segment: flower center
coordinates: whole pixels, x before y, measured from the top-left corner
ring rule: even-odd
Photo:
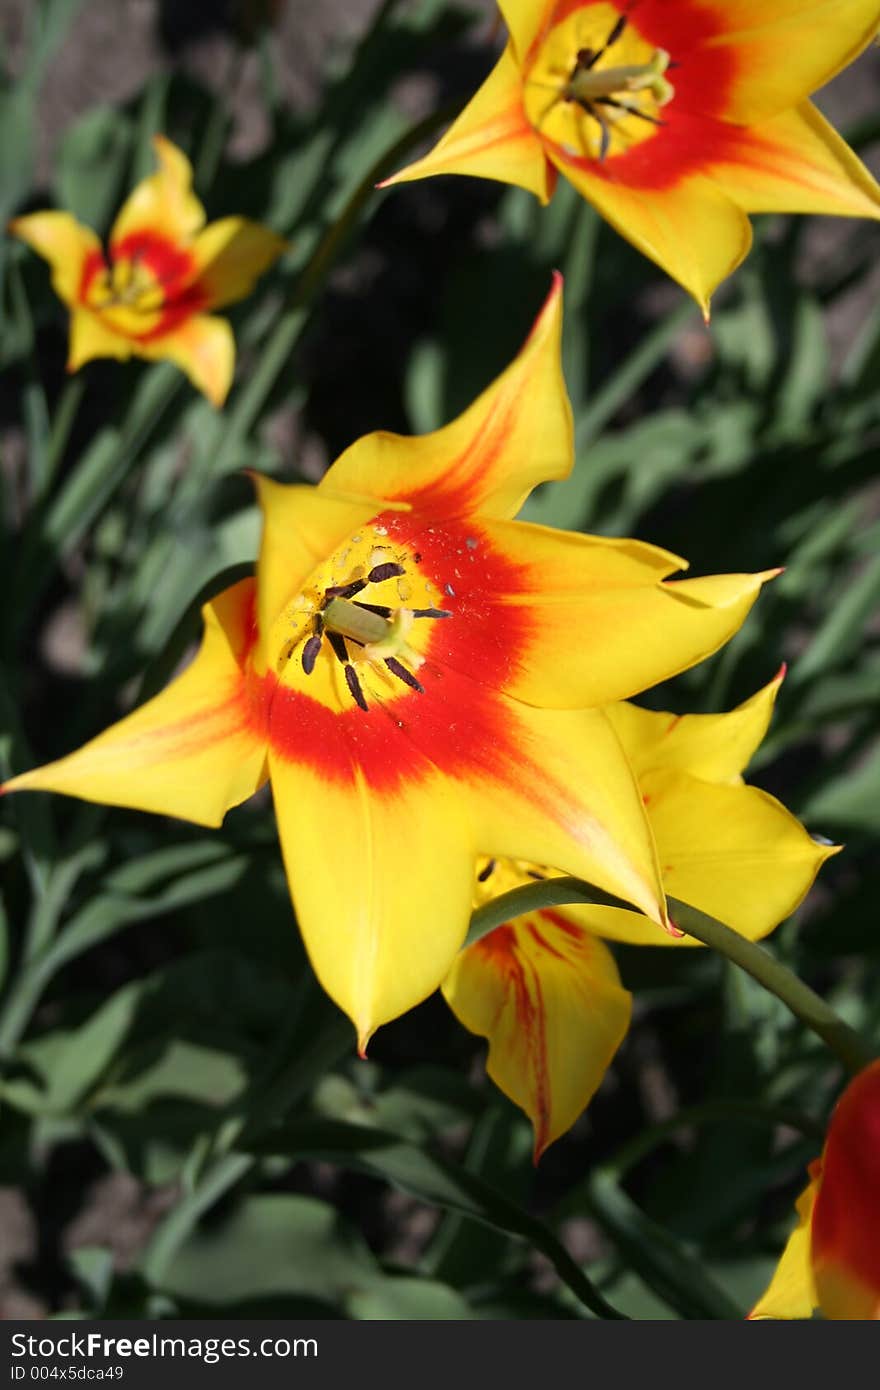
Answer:
[[[111,309],[127,309],[142,313],[150,313],[161,309],[164,301],[164,290],[151,271],[137,256],[115,261],[109,271],[105,271],[97,281],[90,297],[92,307],[104,311]]]
[[[277,641],[274,669],[282,684],[302,690],[334,708],[356,706],[366,713],[372,700],[381,702],[409,690],[424,695],[424,687],[417,674],[424,664],[428,632],[433,621],[452,617],[450,610],[439,606],[440,593],[419,567],[423,556],[409,546],[389,542],[387,528],[375,522],[356,535],[315,572],[301,592],[287,606],[273,628],[273,647]]]
[[[624,152],[651,135],[664,123],[659,111],[674,97],[674,88],[665,75],[672,65],[669,53],[648,43],[613,5],[602,3],[579,8],[548,35],[525,82],[525,109],[537,132],[562,147],[565,153],[604,162],[608,156]]]

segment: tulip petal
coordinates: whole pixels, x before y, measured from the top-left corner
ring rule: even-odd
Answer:
[[[749,1319],[810,1319],[818,1303],[810,1259],[810,1228],[817,1187],[815,1180],[802,1193],[796,1204],[799,1222],[789,1238],[770,1285],[749,1314]]]
[[[376,499],[340,496],[326,489],[307,485],[283,484],[261,475],[252,475],[263,517],[263,529],[257,568],[258,618],[261,638],[265,641],[289,602],[299,594],[312,572],[379,510]]]
[[[581,878],[636,905],[656,923],[665,922],[665,908],[654,843],[637,785],[618,740],[602,710],[591,709],[568,711],[536,709],[509,700],[503,703],[509,753],[499,745],[480,767],[458,774],[474,817],[474,842],[490,857],[518,859],[546,865]]]
[[[664,583],[658,581],[684,563],[670,553],[640,542],[574,534],[523,522],[486,521],[479,526],[491,548],[511,562],[518,588],[497,588],[491,596],[496,606],[516,605],[527,612],[534,639],[512,654],[506,692],[528,703],[553,708],[604,705],[643,690],[707,658],[740,628],[764,581],[779,571],[750,575],[723,575]]]
[[[186,243],[205,223],[205,210],[192,191],[193,169],[185,154],[162,135],[155,135],[152,142],[158,163],[158,171],[140,182],[125,201],[113,225],[110,236],[110,248],[133,234],[146,231],[174,245]]]
[[[71,313],[69,346],[67,368],[69,372],[75,371],[88,361],[97,358],[113,358],[126,361],[132,355],[133,345],[129,340],[107,327],[97,315],[86,309],[74,308]]]
[[[354,1022],[362,1053],[376,1028],[412,1008],[435,990],[445,977],[466,934],[471,908],[475,860],[468,821],[450,784],[425,763],[422,778],[381,797],[371,792],[355,767],[351,781],[338,785],[319,772],[270,751],[270,772],[284,860],[298,921],[313,967],[325,990]]]
[[[755,787],[712,784],[675,770],[643,774],[639,782],[656,840],[665,889],[670,896],[691,905],[724,922],[749,939],[759,939],[796,909],[810,888],[822,863],[838,851],[838,847],[815,843],[800,823],[775,798]]]
[[[286,250],[287,242],[268,228],[242,217],[230,216],[210,224],[198,233],[192,248],[195,277],[206,308],[217,308],[241,299],[250,293],[256,280]]]
[[[751,227],[744,211],[708,177],[696,173],[681,178],[678,182],[657,188],[632,186],[615,179],[613,173],[600,173],[593,161],[567,156],[557,145],[550,145],[547,152],[562,173],[618,232],[687,290],[697,301],[708,321],[710,297],[718,285],[746,258],[752,243]]]
[[[89,259],[98,258],[102,264],[104,257],[100,240],[94,231],[80,223],[68,212],[48,211],[18,217],[9,224],[10,233],[26,243],[50,264],[53,287],[63,302],[71,306],[78,302],[85,268]]]
[[[430,153],[381,183],[382,187],[440,174],[462,174],[491,179],[523,187],[537,196],[543,205],[548,203],[553,190],[553,175],[540,140],[526,118],[522,104],[522,80],[512,45],[508,46],[496,66],[471,101]]]
[[[553,19],[554,12],[558,7],[558,0],[499,0],[499,8],[509,31],[515,53],[520,64],[525,63],[536,41],[546,33]]]
[[[822,1159],[822,1173],[812,1218],[812,1262],[819,1303],[824,1317],[834,1319],[880,1320],[880,1183],[877,1176],[880,1165],[880,1061],[875,1061],[857,1074],[844,1091],[832,1114]]]
[[[805,101],[796,109],[788,110],[753,128],[738,130],[734,138],[724,143],[730,154],[712,163],[711,175],[742,208],[749,212],[797,212],[880,218],[880,186],[857,156],[811,103]]]
[[[192,383],[218,409],[224,402],[232,382],[235,363],[235,343],[231,327],[226,319],[210,315],[198,314],[183,320],[178,326],[148,341],[134,342],[131,347],[137,354],[151,360],[171,360],[186,374]]]
[[[735,57],[735,79],[730,85],[725,104],[725,118],[736,123],[754,124],[801,102],[854,60],[879,32],[880,16],[876,0],[703,0],[703,9],[719,14],[719,30],[702,40],[702,48],[729,49]],[[698,63],[699,50],[691,56]]]
[[[188,668],[160,694],[69,756],[9,780],[1,791],[49,790],[95,802],[167,814],[208,826],[219,826],[227,810],[251,796],[265,780],[265,741],[250,707],[241,668],[253,638],[254,582],[246,579],[223,592],[202,609],[205,630],[200,650]]]
[[[505,518],[514,516],[533,487],[541,482],[568,477],[573,464],[573,430],[571,412],[561,368],[562,280],[558,275],[523,348],[511,364],[459,418],[436,432],[414,438],[379,432],[363,437],[342,454],[327,474],[322,486],[359,495],[400,499],[418,508],[421,502],[435,514],[480,514]]]
[[[549,911],[525,916],[497,929],[461,953],[443,985],[444,997],[465,1028],[489,1040],[487,1072],[499,1088],[530,1117],[535,1131],[535,1160],[575,1122],[598,1088],[630,1024],[631,996],[622,987],[612,955],[600,941]]]
[[[767,732],[776,697],[784,675],[784,667],[771,682],[733,710],[722,714],[676,715],[644,709],[625,701],[610,705],[606,711],[619,737],[637,778],[652,770],[682,771],[709,782],[738,782],[742,773]]]

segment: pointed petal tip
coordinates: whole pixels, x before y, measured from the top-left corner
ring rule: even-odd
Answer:
[[[784,660],[770,683],[773,685],[779,686],[786,677],[788,670],[788,663]]]
[[[370,1042],[375,1032],[375,1025],[366,1025],[362,1026],[357,1026],[357,1054],[360,1060],[368,1061],[367,1050]]]

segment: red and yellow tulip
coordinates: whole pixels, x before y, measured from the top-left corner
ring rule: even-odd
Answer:
[[[821,1157],[809,1166],[810,1183],[795,1205],[800,1221],[789,1239],[769,1287],[750,1314],[750,1318],[807,1319],[819,1310],[825,1318],[836,1320],[880,1320],[880,1061],[876,1061],[856,1076],[846,1088],[833,1111]]]
[[[421,438],[372,433],[348,448],[316,488],[256,480],[265,523],[255,579],[237,583],[206,606],[203,645],[189,668],[160,695],[68,757],[13,779],[4,790],[45,789],[213,824],[270,778],[287,872],[302,932],[319,980],[355,1023],[362,1047],[377,1026],[407,1010],[440,986],[464,940],[471,911],[475,866],[479,853],[555,865],[626,899],[655,923],[666,921],[661,872],[643,802],[611,718],[599,707],[643,689],[709,656],[739,628],[767,575],[725,575],[667,583],[685,562],[651,545],[557,531],[511,520],[535,484],[567,475],[572,465],[572,421],[560,364],[561,292],[557,282],[524,347],[513,363],[456,421]]]
[[[235,343],[228,321],[209,312],[247,296],[260,276],[285,249],[285,242],[268,228],[236,215],[205,225],[205,210],[192,191],[192,167],[184,154],[162,135],[153,139],[159,168],[132,191],[115,220],[106,253],[96,233],[62,210],[41,212],[16,218],[8,229],[50,262],[54,289],[71,312],[68,370],[73,372],[92,358],[109,357],[125,360],[132,356],[175,362],[216,407],[226,399],[234,371]]]
[[[602,937],[639,945],[692,946],[701,944],[673,929],[663,934],[643,915],[609,907],[583,906],[539,911],[498,928],[460,953],[442,991],[462,1024],[489,1040],[488,1075],[525,1112],[534,1124],[536,1158],[574,1123],[597,1089],[629,1025],[631,1001]],[[634,771],[658,852],[666,893],[721,920],[750,939],[760,939],[799,905],[824,860],[838,849],[816,843],[793,816],[771,795],[743,783],[741,774],[766,732],[782,674],[740,707],[726,714],[677,716],[648,711],[625,702],[604,711]],[[484,864],[477,882],[477,903],[551,873],[542,865],[505,862]]]
[[[393,183],[439,174],[471,174],[525,187],[546,204],[560,171],[609,222],[696,298],[707,314],[712,291],[746,257],[752,240],[748,213],[788,211],[880,218],[880,186],[807,98],[868,46],[880,26],[879,0],[582,0],[498,0],[509,30],[508,46],[487,80],[432,152],[387,181]]]

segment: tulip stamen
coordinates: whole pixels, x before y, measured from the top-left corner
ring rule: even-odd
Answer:
[[[396,677],[410,688],[421,694],[425,694],[425,689],[421,682],[394,657],[389,657],[385,659],[385,665]]]
[[[314,674],[325,637],[333,655],[342,667],[348,690],[359,709],[369,709],[360,663],[385,670],[398,681],[419,694],[425,694],[425,687],[415,674],[424,663],[424,657],[409,644],[408,635],[415,618],[441,619],[453,616],[451,611],[433,606],[415,609],[373,603],[358,597],[372,584],[381,584],[396,578],[401,599],[411,592],[409,583],[405,582],[406,566],[397,559],[387,560],[388,546],[373,548],[366,565],[352,571],[356,577],[321,587],[314,596],[302,596],[297,606],[311,615],[304,633],[286,644],[282,653],[282,661],[288,661],[300,642],[300,665],[305,676]]]

